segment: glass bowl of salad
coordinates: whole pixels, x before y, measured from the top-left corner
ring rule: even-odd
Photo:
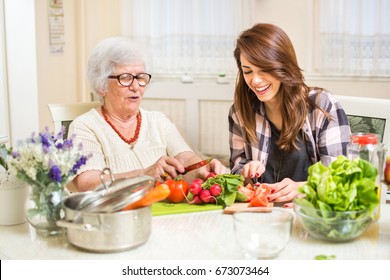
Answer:
[[[311,237],[318,239],[335,242],[345,242],[353,240],[362,235],[375,219],[373,211],[366,209],[351,211],[336,211],[316,208],[304,199],[298,198],[294,198],[294,211],[299,222],[303,228],[303,229],[307,231]]]

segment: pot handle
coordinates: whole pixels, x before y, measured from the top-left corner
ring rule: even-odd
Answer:
[[[103,175],[105,174],[109,174],[110,176],[110,181],[111,179],[110,186],[114,181],[114,177],[112,173],[110,168],[107,167],[103,169],[100,175],[100,179],[105,189],[108,190],[108,187],[104,181]]]
[[[70,220],[59,220],[55,223],[60,227],[65,227],[65,228],[81,230],[86,231],[100,231],[102,227],[100,226],[91,225],[91,224],[76,223]]]

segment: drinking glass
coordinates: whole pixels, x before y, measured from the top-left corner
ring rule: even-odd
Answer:
[[[271,259],[277,257],[281,251],[285,248],[289,241],[292,229],[293,217],[292,213],[286,209],[273,207],[271,210],[265,211],[258,211],[258,209],[251,210],[239,211],[233,214],[235,235],[238,243],[244,254],[244,259]]]

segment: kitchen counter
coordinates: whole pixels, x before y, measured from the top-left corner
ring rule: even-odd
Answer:
[[[106,260],[139,260],[143,259],[150,260],[185,260],[189,259],[196,260],[221,260],[242,259],[242,255],[234,236],[233,217],[227,214],[223,214],[221,210],[203,212],[158,216],[152,218],[152,233],[148,241],[142,245],[127,251],[116,253],[95,253],[85,252],[75,247],[69,243],[65,234],[55,237],[44,237],[36,236],[34,230],[29,227],[28,223],[12,226],[0,226],[0,259],[30,260],[28,259],[49,260],[55,259],[62,260],[75,259]],[[390,260],[390,204],[381,204],[381,218],[371,225],[363,235],[354,241],[343,243],[331,243],[314,239],[307,235],[296,222],[293,228],[293,234],[288,245],[277,259],[292,260],[312,260],[318,255],[334,255],[337,260],[347,259],[352,260],[371,260],[375,259]]]

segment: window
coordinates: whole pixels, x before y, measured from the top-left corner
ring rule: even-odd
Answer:
[[[123,35],[133,38],[145,46],[152,61],[153,76],[180,76],[186,73],[196,76],[214,77],[218,74],[235,75],[236,67],[233,55],[235,40],[239,33],[253,24],[254,0],[132,0],[128,1],[122,0]]]
[[[366,76],[390,76],[390,0],[319,0],[320,20],[319,49],[319,70],[323,73]]]

